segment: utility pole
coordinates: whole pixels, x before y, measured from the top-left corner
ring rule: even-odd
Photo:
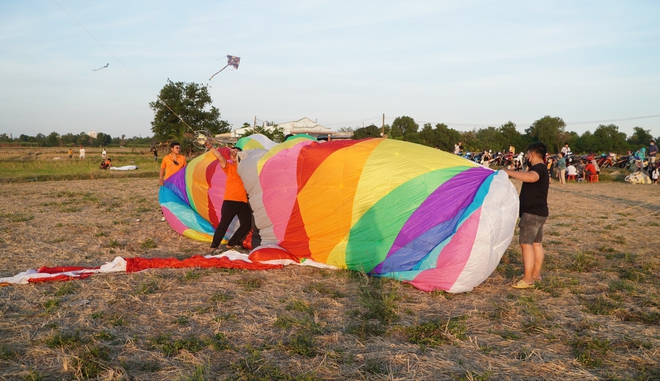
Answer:
[[[253,125],[253,131],[256,127],[256,121],[257,117],[255,115]]]
[[[382,137],[385,138],[385,136],[386,138],[384,129],[385,125],[385,115],[383,112],[382,121]]]

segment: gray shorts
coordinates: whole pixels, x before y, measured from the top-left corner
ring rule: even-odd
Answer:
[[[523,213],[520,219],[519,226],[520,229],[519,234],[519,243],[522,244],[532,245],[534,243],[541,243],[543,238],[543,226],[547,218],[540,216],[527,213]]]

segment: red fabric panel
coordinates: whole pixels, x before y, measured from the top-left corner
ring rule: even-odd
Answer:
[[[250,263],[239,260],[233,261],[225,257],[219,258],[205,258],[202,256],[195,256],[181,260],[174,258],[154,258],[150,259],[146,258],[125,258],[127,264],[126,271],[130,273],[147,269],[156,268],[189,268],[193,267],[204,268],[232,268],[237,269],[260,270],[274,269],[284,267],[281,265],[271,265],[256,263]]]
[[[43,273],[54,274],[73,271],[86,270],[96,270],[100,269],[100,266],[94,267],[88,267],[68,266],[50,267],[42,266],[36,271],[39,273]]]
[[[272,260],[280,260],[285,259],[292,260],[299,263],[299,259],[294,256],[285,250],[274,248],[270,248],[266,248],[258,249],[250,254],[249,257],[250,260],[258,262]]]
[[[29,284],[30,283],[42,283],[56,281],[64,281],[80,279],[84,279],[94,274],[90,273],[85,273],[78,276],[56,275],[52,277],[42,278],[34,278],[28,279]]]

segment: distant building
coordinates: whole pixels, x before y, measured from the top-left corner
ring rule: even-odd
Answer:
[[[263,128],[271,131],[276,128],[281,128],[285,136],[289,134],[307,134],[315,137],[318,139],[331,140],[337,132],[333,131],[329,128],[325,127],[306,117],[295,121],[280,123],[273,125],[268,125],[264,123]],[[252,130],[253,127],[246,127],[244,128],[240,128],[228,133],[216,135],[216,138],[223,141],[231,142],[235,142],[247,132]]]

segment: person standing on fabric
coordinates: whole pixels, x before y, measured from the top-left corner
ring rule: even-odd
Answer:
[[[182,169],[187,164],[186,159],[184,155],[180,154],[181,147],[180,143],[176,142],[172,142],[170,145],[170,152],[167,156],[163,157],[159,174],[159,181],[161,186],[164,185],[164,181],[175,173]]]
[[[84,150],[83,146],[80,146],[79,153],[79,158],[81,159],[85,159],[86,153],[85,148]]]
[[[232,220],[237,216],[239,220],[239,226],[225,246],[227,250],[232,250],[243,251],[242,242],[250,230],[252,221],[252,215],[250,207],[248,203],[247,194],[242,180],[238,174],[237,169],[237,155],[240,149],[236,147],[231,149],[230,157],[231,162],[227,160],[224,156],[207,141],[205,145],[218,160],[220,165],[227,177],[226,181],[224,198],[221,209],[221,218],[215,230],[212,242],[210,247],[214,250],[219,248],[223,238]]]
[[[655,145],[655,141],[651,140],[650,142],[649,151],[648,149],[649,164],[655,164],[658,151],[658,147],[659,146]]]
[[[534,288],[534,283],[541,280],[541,269],[544,258],[544,252],[542,244],[543,234],[543,226],[549,214],[547,200],[549,185],[549,176],[544,160],[547,150],[546,144],[540,142],[531,144],[527,149],[525,156],[528,163],[529,171],[523,172],[504,170],[509,176],[523,182],[520,194],[520,204],[519,241],[521,248],[523,260],[524,274],[523,278],[511,286],[518,289]]]
[[[557,162],[557,166],[558,170],[557,169],[560,184],[565,184],[566,165],[566,161],[565,156],[563,153],[559,153],[559,158]]]

